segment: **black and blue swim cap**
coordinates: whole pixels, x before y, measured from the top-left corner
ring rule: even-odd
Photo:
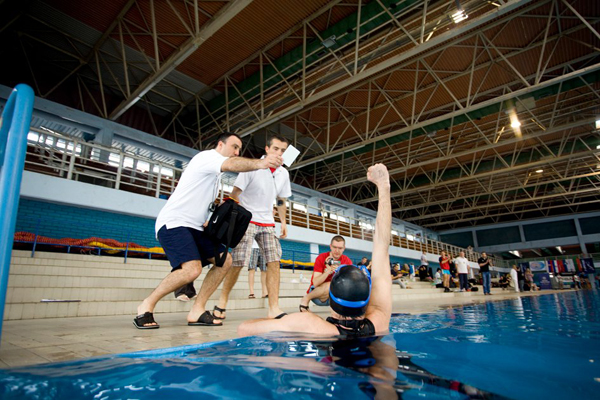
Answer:
[[[334,311],[343,316],[353,317],[364,315],[370,298],[371,290],[371,280],[369,272],[366,268],[353,265],[341,265],[336,271],[331,281],[329,294],[330,302],[330,306]]]

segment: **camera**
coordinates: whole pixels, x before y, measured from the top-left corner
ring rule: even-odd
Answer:
[[[340,261],[336,261],[334,260],[330,259],[326,261],[326,264],[330,266],[336,265],[340,265],[341,263]]]

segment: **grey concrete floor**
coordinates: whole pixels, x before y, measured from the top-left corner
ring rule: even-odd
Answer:
[[[237,337],[237,327],[243,320],[266,317],[266,309],[229,311],[223,327],[187,327],[186,313],[174,313],[156,314],[155,318],[162,328],[155,330],[138,330],[132,325],[133,316],[111,316],[18,320],[4,321],[0,349],[0,368],[6,368],[79,359],[109,354],[133,352],[232,339]],[[483,296],[481,292],[475,293],[455,293],[445,297],[422,300],[410,300],[394,301],[393,312],[415,314],[430,313],[445,307],[509,299],[521,296],[531,296],[558,293],[554,291],[516,293],[495,289],[492,296]],[[329,309],[312,305],[311,309],[324,317],[328,315]],[[283,309],[288,313],[299,311],[296,309]]]

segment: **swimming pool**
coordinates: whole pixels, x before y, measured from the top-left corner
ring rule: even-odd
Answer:
[[[206,398],[254,398],[267,399],[284,396],[294,398],[420,398],[491,398],[549,399],[562,398],[597,398],[600,386],[600,297],[597,292],[579,291],[447,308],[430,314],[393,316],[389,336],[350,341],[279,335],[246,338],[220,342],[5,370],[0,370],[0,399],[76,399],[80,398],[113,399],[132,398],[159,399],[201,397]]]

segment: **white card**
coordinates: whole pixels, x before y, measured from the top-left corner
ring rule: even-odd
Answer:
[[[286,150],[283,154],[283,160],[285,165],[289,167],[291,166],[291,165],[296,159],[300,153],[300,151],[290,144]]]

